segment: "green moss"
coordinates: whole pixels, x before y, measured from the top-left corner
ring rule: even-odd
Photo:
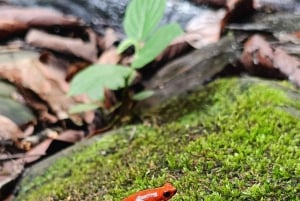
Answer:
[[[204,89],[165,105],[151,115],[145,121],[143,125],[129,126],[112,135],[107,135],[87,148],[83,148],[71,156],[57,160],[54,165],[49,168],[45,174],[32,180],[27,177],[22,183],[20,194],[17,200],[27,201],[46,200],[85,200],[118,201],[132,193],[142,189],[159,186],[168,181],[174,184],[178,189],[178,193],[171,201],[181,200],[198,201],[202,199],[218,201],[225,200],[299,200],[300,184],[300,153],[299,149],[300,137],[299,130],[300,122],[296,115],[292,115],[288,112],[293,108],[294,114],[300,104],[289,98],[290,86],[279,85],[271,82],[249,79],[224,79],[211,84]],[[298,97],[294,91],[294,98]]]

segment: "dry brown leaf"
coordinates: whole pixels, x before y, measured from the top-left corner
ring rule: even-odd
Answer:
[[[300,45],[300,37],[296,34],[298,33],[289,33],[281,32],[277,32],[273,34],[280,42],[285,43],[290,42],[294,44]]]
[[[3,189],[12,182],[21,174],[24,168],[23,162],[20,160],[10,160],[5,162],[1,165],[0,174],[0,189]],[[0,199],[2,199],[1,196],[2,196],[0,193]]]
[[[7,6],[1,6],[0,9],[0,19],[4,20],[8,20],[17,21],[25,24],[28,26],[40,27],[55,26],[77,26],[82,23],[76,18],[72,16],[67,16],[53,10],[42,8],[26,8]]]
[[[246,42],[244,47],[244,51],[241,57],[241,61],[244,66],[252,73],[270,77],[288,77],[290,81],[294,83],[298,86],[300,86],[300,63],[299,59],[288,54],[280,48],[272,48],[271,46],[265,39],[258,35],[255,35]]]
[[[39,159],[43,156],[45,156],[47,150],[51,143],[52,143],[53,139],[49,139],[51,138],[44,140],[44,141],[31,149],[27,152],[26,153],[24,158],[20,159],[21,160],[26,164],[32,163],[33,162]]]
[[[264,40],[261,36],[257,35],[255,35],[248,40],[247,40],[245,44],[244,45],[244,51],[242,55],[241,60],[245,67],[250,71],[252,71],[253,65],[258,66],[263,66],[266,68],[273,68],[273,64],[272,62],[273,56],[273,52],[272,48],[268,42]]]
[[[31,45],[38,47],[50,49],[58,52],[63,53],[70,54],[89,61],[94,62],[96,61],[97,57],[97,48],[96,35],[93,31],[89,30],[88,30],[90,42],[84,42],[84,41],[80,39],[68,38],[50,34],[38,30],[32,29],[34,30],[30,30],[26,37],[25,41]]]
[[[242,55],[241,57],[241,61],[245,68],[250,72],[257,75],[269,77],[283,77],[281,73],[277,70],[279,69],[274,68],[273,61],[274,57],[273,50],[271,46],[265,39],[258,35],[254,35],[249,39],[246,42],[244,46],[244,50]]]
[[[8,118],[4,116],[0,115],[0,140],[10,140],[14,142],[17,142],[18,140],[18,138],[23,138],[24,136],[24,134],[14,122]]]
[[[111,47],[111,48],[102,53],[99,59],[98,58],[97,64],[118,64],[121,58],[120,54],[118,54],[117,49],[115,47]]]
[[[70,143],[74,143],[80,141],[84,138],[84,132],[82,131],[71,130],[67,130],[56,136],[54,136],[45,140],[34,147],[27,152],[22,160],[23,160],[26,164],[34,162],[44,156],[49,152],[56,152],[59,150],[48,150],[52,143],[56,141],[60,141]]]
[[[75,143],[82,140],[85,136],[84,137],[84,133],[83,131],[71,130],[67,130],[63,132],[56,137],[54,139],[67,142],[74,143]]]
[[[222,30],[222,21],[226,14],[226,10],[225,9],[221,9],[217,11],[209,11],[209,10],[204,12],[200,15],[194,18],[187,24],[186,29],[186,34],[182,36],[190,45],[196,48],[200,48],[206,45],[217,42],[220,38]]]
[[[274,52],[274,67],[279,69],[282,73],[288,77],[290,81],[297,85],[299,88],[300,86],[300,61],[299,59],[288,54],[279,48],[276,48]]]
[[[0,40],[2,40],[22,32],[26,30],[27,30],[28,26],[25,24],[21,22],[13,20],[0,19]]]
[[[65,74],[57,68],[45,65],[39,61],[39,55],[35,53],[30,56],[24,52],[25,56],[21,56],[23,52],[21,50],[20,52],[10,53],[12,57],[8,57],[6,61],[0,62],[0,77],[9,80],[9,81],[25,88],[29,89],[39,96],[43,100],[48,103],[52,111],[54,111],[56,115],[59,119],[63,119],[69,117],[68,110],[75,102],[72,98],[66,95],[68,88],[68,84],[65,80]],[[56,121],[47,110],[47,107],[40,105],[39,108],[45,113],[44,116],[47,117],[50,122]]]
[[[105,50],[109,49],[114,46],[115,43],[120,40],[121,37],[111,28],[107,28],[105,31],[104,37],[101,38],[98,43],[98,44],[100,48]]]

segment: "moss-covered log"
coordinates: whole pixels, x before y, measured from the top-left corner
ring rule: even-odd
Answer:
[[[186,200],[190,201],[209,200],[217,201],[226,200],[299,200],[300,184],[300,152],[299,148],[300,138],[299,130],[300,126],[300,95],[287,84],[246,78],[247,79],[223,79],[210,84],[201,90],[172,101],[149,114],[145,118],[143,124],[128,126],[111,134],[96,138],[68,150],[46,164],[51,166],[43,169],[33,168],[24,178],[17,200],[23,201],[52,200],[78,200],[118,201],[130,194],[142,189],[159,186],[168,181],[177,187],[178,192],[171,201]]]

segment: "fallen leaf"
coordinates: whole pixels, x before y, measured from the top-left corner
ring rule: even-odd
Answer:
[[[79,25],[83,23],[76,18],[72,16],[70,16],[64,15],[57,11],[43,8],[26,8],[7,6],[1,6],[0,9],[0,19],[4,20],[8,20],[17,21],[22,23],[28,26],[37,27],[59,26],[77,26]]]
[[[34,162],[41,158],[42,157],[46,155],[46,152],[51,143],[52,143],[53,139],[47,139],[45,140],[39,144],[28,151],[26,153],[23,159],[18,159],[22,161],[26,164],[29,164]]]
[[[273,58],[273,52],[272,48],[268,42],[264,40],[261,36],[257,35],[255,35],[248,39],[244,45],[244,49],[243,53],[241,57],[241,60],[243,64],[246,68],[247,70],[253,73],[261,72],[262,70],[267,68],[266,73],[270,73],[269,69],[270,70],[274,69],[272,60]]]
[[[33,113],[28,106],[25,105],[24,97],[20,94],[14,86],[2,80],[0,80],[0,115],[7,117],[19,126],[22,126],[31,122],[35,122],[37,120],[36,119]],[[0,56],[1,59],[5,59],[2,57]]]
[[[17,34],[24,32],[28,27],[27,25],[21,22],[14,20],[12,20],[0,19],[0,40],[2,40]]]
[[[0,199],[2,200],[9,189],[11,189],[10,185],[14,182],[16,181],[16,180],[22,172],[24,168],[23,162],[19,160],[10,160],[5,162],[1,165],[0,176]]]
[[[112,48],[110,47],[114,47],[116,42],[120,41],[120,37],[121,38],[112,28],[107,28],[105,31],[104,37],[101,38],[98,43],[99,47],[101,47],[101,49],[106,50]]]
[[[298,33],[293,33],[279,32],[275,32],[273,35],[282,43],[286,43],[290,42],[294,44],[300,45],[300,37],[296,34]]]
[[[115,47],[111,47],[111,48],[102,53],[102,54],[96,63],[101,64],[118,64],[121,58],[121,57],[120,53],[119,55],[117,49]]]
[[[0,140],[10,140],[14,142],[17,142],[19,138],[23,138],[24,136],[24,134],[14,122],[8,118],[4,116],[0,115]]]
[[[82,140],[85,136],[84,137],[84,133],[83,131],[73,130],[67,130],[61,133],[56,137],[53,139],[63,141],[71,143],[75,143]]]
[[[61,53],[70,54],[86,60],[91,62],[95,62],[97,58],[97,48],[96,35],[93,31],[89,30],[88,29],[89,37],[90,42],[84,42],[83,40],[79,39],[65,37],[49,34],[48,33],[33,29],[29,31],[25,39],[27,43],[31,44],[30,45],[42,48],[45,48],[56,51]]]
[[[84,132],[82,131],[71,130],[67,130],[55,136],[54,136],[45,140],[29,150],[22,159],[25,163],[25,164],[29,164],[34,162],[38,160],[42,157],[49,156],[49,154],[55,153],[67,147],[76,142],[81,141],[84,137]],[[54,145],[51,144],[55,143],[54,144]]]
[[[26,89],[30,89],[32,91],[41,98],[44,102],[37,102],[35,109],[37,109],[39,113],[51,122],[55,122],[57,119],[64,119],[69,117],[68,112],[69,107],[70,107],[77,102],[73,98],[66,95],[68,88],[68,83],[64,80],[65,76],[59,69],[46,65],[39,61],[39,54],[32,52],[28,53],[27,51],[18,51],[14,52],[4,53],[0,55],[0,77],[4,78],[17,85]],[[47,105],[45,105],[45,101],[50,107],[50,111]],[[29,100],[34,100],[34,95],[33,97]],[[54,117],[52,111],[53,111],[56,117]],[[29,105],[33,103],[28,102]],[[28,97],[24,97],[25,99]]]
[[[204,12],[200,15],[194,18],[192,18],[186,27],[186,33],[182,37],[192,46],[199,49],[200,48],[206,45],[219,41],[221,35],[222,29],[222,21],[225,16],[226,12],[226,10],[225,9],[221,9],[217,11],[212,11],[208,10]]]
[[[265,39],[258,35],[254,35],[246,42],[244,47],[244,51],[240,59],[242,63],[251,73],[260,75],[275,78],[273,77],[280,78],[287,77],[288,79],[299,87],[300,85],[300,63],[299,59],[286,53],[285,51],[277,47],[277,48],[272,47]]]
[[[274,67],[279,69],[282,73],[288,77],[288,79],[299,87],[300,87],[300,61],[299,59],[288,54],[279,48],[276,48],[274,52]]]

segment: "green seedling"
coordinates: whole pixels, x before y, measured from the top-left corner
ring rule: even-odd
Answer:
[[[183,33],[181,27],[176,23],[172,23],[159,27],[158,25],[163,16],[166,5],[166,0],[132,0],[127,7],[123,24],[127,38],[118,45],[118,51],[120,54],[125,51],[128,47],[133,46],[135,51],[131,65],[127,66],[119,65],[108,65],[98,64],[90,66],[76,75],[72,81],[71,80],[69,95],[73,96],[82,94],[86,94],[91,99],[93,103],[78,105],[72,108],[70,112],[82,112],[98,108],[105,97],[104,94],[104,89],[116,90],[123,89],[122,105],[126,104],[128,99],[139,101],[149,97],[154,93],[150,91],[144,91],[133,95],[129,94],[129,88],[136,75],[136,70],[142,68],[158,56],[171,42],[175,38]]]

